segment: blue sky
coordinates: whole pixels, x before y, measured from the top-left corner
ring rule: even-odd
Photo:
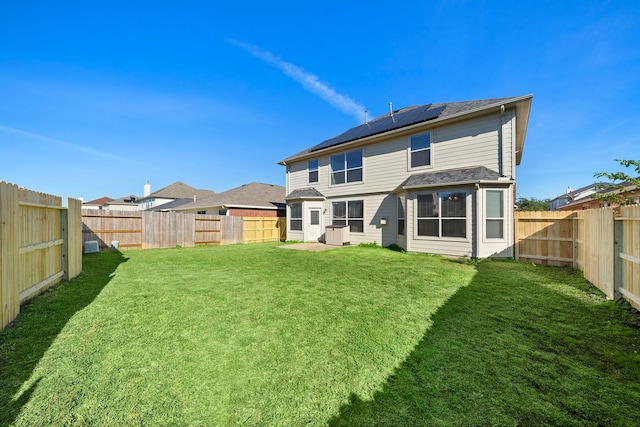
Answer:
[[[177,181],[218,192],[253,181],[285,185],[285,170],[275,162],[359,124],[364,107],[372,118],[387,113],[390,100],[395,109],[409,105],[533,94],[534,98],[522,162],[518,172],[518,194],[527,197],[550,198],[594,181],[594,172],[622,170],[612,159],[640,159],[640,1],[591,2],[587,1],[517,2],[465,1],[343,2],[201,2],[189,0],[180,2],[8,2],[0,2],[0,179],[39,191],[89,200],[104,196],[142,195],[144,181],[150,181],[153,191]]]

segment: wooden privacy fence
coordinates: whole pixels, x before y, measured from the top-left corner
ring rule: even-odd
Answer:
[[[286,218],[281,217],[277,218],[273,217],[243,217],[243,241],[246,243],[259,242],[282,241],[286,240]]]
[[[0,300],[2,329],[20,313],[20,304],[62,280],[68,280],[79,275],[82,269],[81,200],[67,198],[67,207],[62,207],[62,197],[32,191],[6,182],[0,182]]]
[[[284,240],[286,233],[284,218],[257,218],[194,214],[189,213],[155,212],[87,211],[82,214],[83,230],[83,242],[97,240],[101,249],[111,248],[112,242],[117,241],[120,248],[127,249],[167,248],[176,246],[191,247],[203,244],[226,244],[277,241]]]
[[[640,205],[618,207],[620,215],[616,215],[617,210],[612,208],[595,209],[573,212],[515,212],[515,247],[516,259],[543,265],[574,267],[583,271],[586,279],[605,293],[608,299],[626,298],[635,308],[640,310]]]

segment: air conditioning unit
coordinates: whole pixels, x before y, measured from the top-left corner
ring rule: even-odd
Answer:
[[[90,241],[86,241],[84,245],[84,253],[95,253],[99,252],[99,246],[98,241],[92,240]]]

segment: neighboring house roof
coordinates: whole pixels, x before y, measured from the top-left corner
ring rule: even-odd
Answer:
[[[193,197],[189,198],[181,198],[175,199],[170,202],[164,203],[160,205],[146,209],[146,211],[153,211],[162,212],[174,210],[176,208],[192,202],[193,202]]]
[[[516,135],[516,161],[519,165],[522,154],[532,98],[532,94],[516,97],[496,98],[480,100],[417,105],[400,109],[374,119],[364,124],[352,128],[341,134],[306,149],[277,163],[284,165],[293,161],[311,157],[330,149],[370,139],[378,135],[390,134],[417,125],[421,125],[427,122],[435,124],[481,113],[485,113],[492,110],[500,111],[502,107],[516,107],[517,122],[523,121],[522,125],[517,124]]]
[[[197,200],[179,207],[175,210],[192,210],[200,208],[202,209],[218,207],[228,208],[232,207],[239,208],[282,209],[285,207],[285,187],[271,184],[253,182],[238,187]]]
[[[596,192],[601,192],[597,188],[598,186],[609,185],[609,183],[603,182],[596,182],[580,188],[570,191],[555,198],[551,201],[553,202],[557,200],[565,199],[574,201],[582,198],[587,197]]]
[[[139,201],[138,197],[134,195],[130,195],[115,199],[105,204],[110,205],[130,205],[134,204],[137,205]]]
[[[303,188],[297,189],[290,193],[290,194],[284,199],[288,201],[290,200],[303,199],[307,200],[312,199],[324,200],[325,196],[313,187]]]
[[[617,184],[604,182],[591,184],[591,185],[575,191],[578,192],[587,188],[593,190],[582,196],[571,199],[565,204],[558,206],[558,210],[567,210],[580,209],[583,205],[588,206],[590,202],[599,199],[594,199],[594,194],[606,194],[608,193],[621,194],[629,198],[634,202],[636,200],[640,200],[640,192],[633,182],[629,181],[625,181]],[[554,200],[562,198],[560,196]],[[569,195],[575,192],[570,192]],[[609,186],[616,186],[615,188]],[[604,188],[598,188],[599,186]],[[635,179],[640,179],[639,177]]]
[[[182,182],[176,182],[172,184],[154,192],[138,200],[143,201],[152,198],[166,198],[170,199],[187,198],[193,199],[194,195],[198,199],[210,196],[216,193],[211,190],[196,189]]]
[[[483,166],[478,167],[453,169],[442,171],[410,175],[396,190],[397,191],[415,188],[435,187],[449,185],[456,185],[476,183],[498,182],[507,184],[515,182],[507,178],[500,176],[500,174]]]
[[[101,206],[106,204],[109,202],[113,201],[113,199],[105,196],[105,197],[100,198],[86,202],[82,203],[85,205],[97,205]]]

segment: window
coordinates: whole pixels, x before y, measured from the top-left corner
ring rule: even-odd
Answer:
[[[411,168],[414,168],[423,166],[427,166],[431,164],[431,133],[426,133],[424,134],[416,135],[411,137],[410,148],[410,160]]]
[[[308,160],[308,182],[311,183],[317,183],[319,179],[318,172],[318,159]]]
[[[201,211],[197,211],[197,214],[206,214],[206,210],[199,210]]]
[[[405,233],[405,214],[404,209],[401,198],[398,198],[397,212],[398,218],[398,235],[404,235]]]
[[[359,149],[331,156],[330,162],[331,164],[331,185],[362,181],[363,177],[363,170],[362,166],[363,162],[362,155],[362,149]]]
[[[332,202],[332,211],[333,215],[332,220],[332,224],[337,225],[350,225],[350,232],[357,232],[361,233],[364,232],[363,200],[357,200],[355,201],[350,201]]]
[[[317,210],[311,210],[310,213],[310,225],[320,225],[320,212]]]
[[[504,192],[500,190],[486,190],[486,237],[489,238],[504,239]]]
[[[417,196],[417,236],[446,237],[466,238],[466,192],[450,192],[421,194]]]
[[[295,231],[302,231],[302,203],[294,203],[290,205],[290,230]]]

